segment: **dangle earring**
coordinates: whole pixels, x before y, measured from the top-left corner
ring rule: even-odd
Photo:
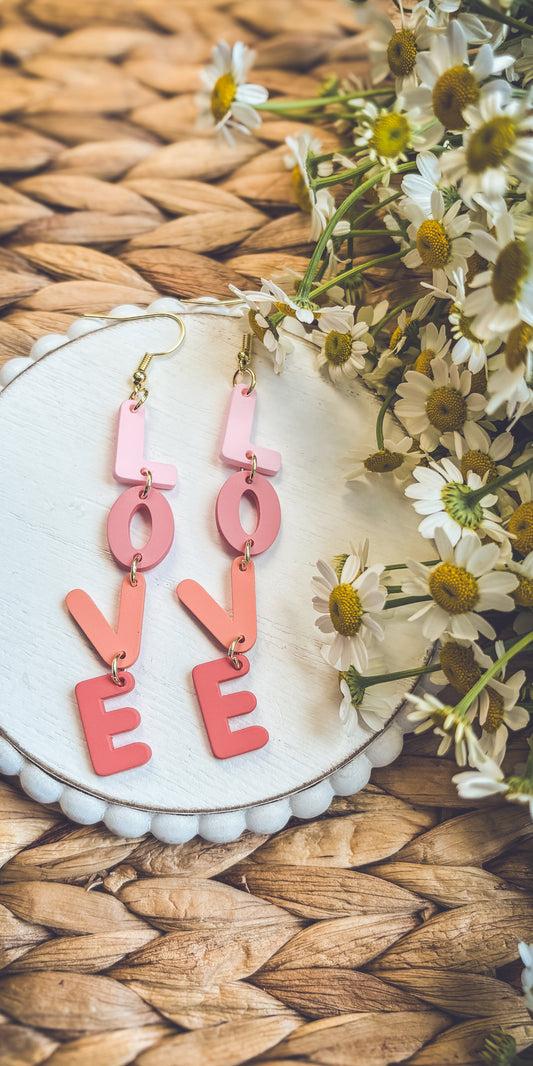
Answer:
[[[105,701],[118,694],[131,692],[135,686],[134,676],[126,669],[134,664],[139,656],[143,621],[146,582],[142,572],[154,568],[166,557],[174,540],[174,520],[170,505],[160,490],[167,490],[176,486],[177,472],[175,465],[146,460],[144,451],[145,425],[145,404],[150,392],[146,385],[148,369],[153,358],[171,354],[179,348],[185,336],[183,320],[170,312],[133,316],[142,320],[154,317],[170,317],[180,326],[180,335],[176,344],[166,352],[146,353],[133,374],[133,391],[119,408],[116,448],[113,476],[119,482],[129,486],[115,501],[108,516],[107,535],[110,550],[118,565],[127,572],[122,580],[117,629],[113,628],[87,593],[80,589],[71,590],[66,597],[67,608],[96,651],[111,669],[110,673],[79,682],[74,690],[92,764],[96,774],[106,776],[144,765],[150,760],[152,753],[149,745],[139,742],[129,743],[117,748],[113,747],[113,737],[137,728],[141,720],[139,712],[130,706],[106,710]],[[136,551],[131,542],[130,527],[134,515],[141,510],[148,511],[151,521],[151,535],[141,551]],[[116,321],[132,320],[105,316],[91,316]]]
[[[238,554],[231,565],[232,615],[228,614],[198,582],[189,579],[181,581],[176,589],[179,600],[212,635],[227,652],[223,658],[198,665],[192,671],[193,681],[213,755],[223,759],[259,749],[267,743],[270,734],[261,726],[250,726],[231,731],[228,719],[250,713],[257,706],[253,692],[243,691],[221,695],[220,684],[235,677],[235,672],[248,673],[251,665],[245,654],[256,643],[257,631],[254,556],[262,554],[274,543],[280,529],[281,511],[278,496],[269,479],[280,471],[281,457],[279,452],[252,444],[251,436],[257,395],[255,374],[251,366],[251,335],[245,334],[237,357],[238,367],[234,374],[220,457],[227,466],[239,468],[227,480],[220,490],[215,507],[215,519],[220,536],[227,547]],[[244,531],[239,516],[239,505],[243,496],[251,497],[257,512],[257,524],[252,536]],[[243,378],[248,378],[248,386],[244,385]]]

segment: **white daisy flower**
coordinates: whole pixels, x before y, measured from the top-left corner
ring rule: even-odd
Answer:
[[[533,392],[526,382],[533,380],[533,327],[527,323],[521,322],[510,330],[503,349],[491,358],[488,363],[488,388],[487,416],[503,417],[503,414],[498,414],[505,404],[507,418],[514,420],[523,416],[530,410],[533,399]]]
[[[498,463],[509,455],[514,445],[513,435],[508,431],[499,434],[492,439],[489,435],[477,422],[466,422],[463,428],[462,434],[457,432],[444,434],[442,438],[442,444],[456,457],[460,464],[461,474],[465,479],[471,471],[480,477],[489,487],[491,481],[506,471],[506,467],[498,467]]]
[[[292,352],[294,346],[292,340],[277,327],[272,324],[268,317],[272,307],[272,297],[266,293],[240,290],[230,283],[229,288],[240,298],[244,306],[248,308],[248,322],[253,333],[273,356],[275,373],[281,373],[284,367],[286,356]]]
[[[262,285],[261,292],[270,298],[275,309],[290,317],[295,317],[300,323],[309,324],[313,322],[320,308],[316,305],[309,302],[303,303],[298,301],[298,297],[291,297],[278,285],[272,280],[266,280],[261,278]]]
[[[447,290],[433,287],[435,295],[452,301],[448,317],[451,328],[453,343],[451,351],[451,357],[454,364],[459,365],[466,363],[472,374],[476,375],[486,370],[488,356],[492,355],[500,345],[499,337],[483,341],[472,332],[472,318],[465,314],[464,307],[465,297],[465,273],[463,269],[452,272],[452,278],[455,288],[448,286]]]
[[[440,463],[431,461],[428,467],[420,466],[412,471],[417,483],[405,487],[405,495],[414,500],[415,511],[426,516],[419,525],[419,532],[426,539],[434,538],[437,530],[442,529],[454,547],[463,536],[470,536],[474,530],[497,541],[506,541],[507,534],[500,524],[502,519],[490,509],[497,503],[498,497],[488,491],[478,502],[470,503],[468,498],[469,490],[481,489],[484,483],[477,474],[469,471],[465,480],[462,474],[449,458],[443,458]]]
[[[467,37],[459,22],[453,20],[448,25],[445,36],[439,36],[432,41],[430,51],[419,54],[416,60],[416,71],[421,83],[419,87],[406,94],[406,103],[410,106],[419,107],[428,122],[435,115],[440,125],[440,137],[446,130],[463,131],[468,127],[463,112],[468,105],[477,104],[485,93],[494,90],[495,84],[486,80],[500,73],[512,63],[512,56],[496,56],[490,44],[486,43],[480,47],[471,68],[468,64]],[[502,96],[511,92],[508,83],[502,81],[497,83]]]
[[[288,136],[285,140],[290,151],[285,157],[285,163],[292,171],[292,183],[297,203],[302,210],[311,214],[311,227],[309,237],[311,241],[316,242],[319,238],[336,209],[334,198],[328,190],[324,188],[315,191],[311,185],[308,170],[308,159],[314,154],[319,154],[321,149],[320,143],[317,139],[313,139],[308,131],[304,131],[297,137]],[[341,228],[339,232],[347,232],[349,224],[342,220],[339,224]]]
[[[494,760],[483,754],[482,758],[476,760],[476,769],[455,775],[452,779],[460,796],[466,799],[482,799],[492,795],[508,793],[508,786],[504,779],[504,775],[498,764]]]
[[[454,740],[456,761],[460,765],[466,765],[467,758],[472,764],[481,754],[480,746],[471,725],[467,712],[458,712],[456,708],[442,703],[438,698],[430,694],[420,697],[412,693],[406,695],[406,699],[415,705],[415,710],[408,712],[407,716],[409,720],[418,723],[415,729],[415,733],[421,733],[433,727],[433,732],[442,738],[437,754],[439,756],[446,754]]]
[[[406,420],[409,432],[420,439],[421,446],[425,451],[434,452],[445,432],[462,430],[467,420],[480,418],[484,414],[485,398],[479,393],[470,393],[472,377],[469,371],[460,372],[456,366],[448,367],[443,359],[435,359],[430,362],[433,379],[416,371],[407,371],[403,382],[398,386],[397,392],[402,398],[395,404],[395,412],[402,420]]]
[[[414,561],[407,563],[412,578],[402,584],[405,594],[429,595],[432,599],[425,603],[411,616],[410,621],[422,619],[422,632],[429,640],[435,640],[447,634],[456,639],[475,640],[479,632],[491,639],[496,637],[494,629],[483,616],[483,612],[495,610],[506,612],[514,610],[514,601],[509,594],[518,584],[516,576],[495,569],[501,555],[498,545],[491,543],[483,545],[475,532],[460,539],[455,549],[443,529],[436,529],[435,539],[441,560],[433,569]]]
[[[353,683],[354,671],[352,667],[347,673],[341,676],[340,687],[343,698],[339,708],[339,716],[343,726],[349,734],[354,734],[359,727],[369,734],[381,731],[389,720],[394,711],[394,701],[388,697],[377,693],[373,686],[366,688]]]
[[[386,591],[378,582],[384,566],[374,565],[361,572],[359,555],[351,555],[346,558],[339,581],[332,566],[320,559],[317,564],[320,576],[313,578],[313,589],[317,594],[313,599],[314,608],[321,613],[315,623],[321,632],[333,636],[333,640],[324,650],[324,657],[334,668],[346,671],[352,665],[360,672],[364,672],[368,665],[368,644],[374,639],[384,640],[384,631],[372,614],[382,611],[386,598]]]
[[[345,462],[349,465],[345,480],[353,481],[370,473],[384,475],[391,474],[394,480],[401,484],[410,477],[415,466],[419,464],[422,458],[422,454],[418,449],[411,450],[414,442],[411,437],[407,436],[398,441],[385,438],[383,448],[369,455],[367,448],[346,458]]]
[[[351,314],[351,326],[346,326],[343,330],[333,329],[328,329],[329,322],[321,317],[318,321],[319,329],[312,332],[312,339],[319,349],[316,358],[317,367],[327,367],[332,381],[336,383],[355,377],[365,367],[365,355],[368,351],[368,344],[361,338],[368,333],[366,322],[355,323]]]
[[[441,670],[431,674],[428,679],[430,684],[442,688],[449,683],[461,696],[466,695],[486,670],[493,665],[493,660],[485,654],[475,641],[456,640],[445,640],[441,645],[439,651],[439,659]]]
[[[482,691],[477,699],[479,719],[483,732],[480,742],[483,751],[498,764],[502,762],[506,749],[509,729],[514,731],[522,729],[528,725],[530,718],[529,712],[524,708],[516,705],[526,678],[524,670],[516,673],[504,682],[492,680]]]
[[[410,210],[414,206],[423,213],[423,216],[428,218],[432,215],[431,198],[433,193],[436,189],[442,193],[446,209],[452,206],[458,196],[456,187],[447,185],[443,180],[439,158],[430,152],[420,152],[416,158],[416,163],[419,174],[407,174],[402,181],[401,187],[406,199],[398,203],[403,214],[404,209],[407,217],[411,217]]]
[[[466,272],[467,268],[466,259],[475,251],[471,238],[464,236],[465,232],[471,229],[472,223],[468,212],[459,215],[462,205],[459,199],[446,210],[444,198],[439,190],[435,189],[431,196],[431,213],[428,218],[416,204],[409,205],[408,211],[412,221],[407,232],[408,239],[415,245],[403,258],[404,265],[411,269],[424,266],[432,270],[434,286],[446,287],[447,279],[451,279],[456,271],[460,269]]]
[[[434,359],[443,360],[447,354],[451,342],[446,336],[446,328],[442,325],[438,330],[436,325],[430,322],[425,326],[420,329],[419,336],[420,352],[413,366],[413,369],[430,377],[432,376],[432,370],[431,365]]]
[[[416,87],[415,65],[418,52],[428,47],[435,28],[430,26],[425,9],[416,6],[407,19],[400,4],[401,25],[398,29],[389,18],[380,17],[374,25],[369,47],[372,73],[372,84],[378,84],[392,74],[395,79],[396,96],[407,89]]]
[[[368,159],[381,164],[386,170],[382,183],[386,185],[391,173],[395,173],[398,165],[407,160],[409,151],[428,149],[437,144],[440,137],[436,132],[437,122],[426,124],[422,120],[418,110],[405,108],[401,98],[397,98],[392,108],[379,108],[371,101],[366,103],[359,116],[359,123],[354,132],[355,145],[365,150],[360,153],[360,160]]]
[[[507,520],[508,530],[514,536],[513,547],[518,556],[527,557],[533,550],[533,476],[523,472],[512,484],[513,491],[518,493],[520,503],[512,512]],[[531,458],[531,452],[527,456],[527,449],[522,458]]]
[[[433,21],[437,27],[446,28],[450,21],[450,15],[454,15],[454,20],[460,23],[468,43],[481,43],[491,40],[492,35],[490,30],[481,19],[470,12],[462,11],[462,0],[421,0],[421,6],[428,8]]]
[[[533,945],[528,945],[521,941],[518,946],[520,956],[525,967],[521,976],[522,987],[524,992],[525,1000],[529,1010],[533,1013]]]
[[[247,134],[261,125],[261,117],[255,109],[256,105],[264,103],[268,98],[268,90],[257,84],[247,84],[246,79],[248,71],[254,60],[256,54],[241,42],[237,42],[232,48],[224,41],[220,41],[212,49],[213,63],[200,73],[205,92],[198,94],[197,102],[201,110],[200,123],[223,132],[229,142],[233,144],[232,128]]]
[[[464,116],[467,126],[463,135],[463,145],[459,148],[448,151],[442,155],[442,167],[444,178],[459,185],[462,198],[469,206],[478,192],[489,198],[497,198],[504,194],[513,176],[530,185],[533,178],[533,148],[531,102],[528,96],[508,101],[508,94],[495,89],[480,98],[479,107],[469,106],[464,109]]]
[[[473,231],[472,238],[476,250],[491,266],[474,277],[471,282],[471,290],[464,303],[465,314],[472,316],[472,328],[478,336],[492,338],[496,336],[506,337],[510,330],[522,323],[533,326],[533,232],[520,240],[514,236],[512,219],[507,213],[496,221],[496,236],[483,231]]]
[[[533,549],[520,562],[513,560],[507,561],[507,569],[516,575],[519,583],[513,593],[513,598],[517,607],[528,608],[533,611]]]

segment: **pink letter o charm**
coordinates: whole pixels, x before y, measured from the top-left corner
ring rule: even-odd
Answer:
[[[217,499],[215,512],[218,530],[227,543],[238,552],[244,553],[247,540],[252,540],[250,555],[260,555],[272,545],[278,534],[281,521],[281,511],[278,496],[268,479],[264,475],[256,474],[252,482],[248,481],[250,471],[242,470],[230,476],[221,489]],[[253,498],[257,511],[257,525],[253,533],[248,535],[242,527],[239,515],[239,506],[242,496],[247,494]]]
[[[174,519],[169,503],[159,491],[152,488],[145,499],[140,499],[140,486],[133,486],[122,493],[114,503],[109,514],[107,528],[109,546],[116,561],[125,569],[130,569],[135,553],[143,556],[137,567],[141,571],[148,570],[158,565],[167,555],[172,545],[174,537]],[[142,508],[149,510],[152,526],[150,538],[139,553],[131,544],[130,525],[134,514]]]

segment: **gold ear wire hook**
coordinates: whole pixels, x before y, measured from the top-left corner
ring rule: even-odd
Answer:
[[[174,353],[182,345],[185,335],[185,326],[181,317],[171,312],[161,311],[129,316],[117,316],[102,314],[84,314],[83,317],[116,322],[138,321],[155,318],[166,317],[176,322],[180,328],[180,334],[176,344],[166,351],[154,353],[145,353],[132,377],[134,386],[129,398],[137,400],[134,410],[138,410],[146,401],[149,395],[148,390],[144,385],[147,377],[147,370],[153,358],[170,355]]]

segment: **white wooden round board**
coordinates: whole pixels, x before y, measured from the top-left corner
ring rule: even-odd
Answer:
[[[219,460],[220,440],[245,320],[212,311],[187,310],[185,342],[176,354],[151,362],[145,454],[178,467],[178,486],[164,495],[173,509],[176,531],[173,547],[160,566],[146,573],[146,605],[140,658],[132,668],[136,689],[129,697],[119,693],[112,706],[134,705],[142,716],[139,728],[114,739],[115,746],[138,739],[151,745],[152,758],[145,766],[104,777],[94,774],[74,694],[75,684],[108,671],[67,610],[64,597],[70,590],[82,587],[114,626],[123,573],[111,555],[105,534],[109,510],[125,487],[114,480],[112,471],[118,408],[131,389],[131,376],[144,353],[168,350],[177,338],[177,324],[166,317],[109,324],[79,319],[65,338],[55,335],[38,340],[27,363],[18,359],[4,366],[0,408],[2,568],[0,740],[0,772],[19,775],[25,791],[42,803],[58,802],[66,815],[83,825],[103,820],[112,831],[130,837],[150,831],[166,843],[184,842],[197,833],[215,842],[234,839],[245,829],[266,833],[280,829],[292,815],[314,818],[328,807],[333,796],[353,793],[366,784],[372,767],[395,759],[408,725],[401,699],[409,685],[404,680],[381,687],[396,700],[390,723],[375,737],[360,727],[350,733],[340,724],[338,674],[323,661],[310,584],[318,558],[329,559],[370,537],[370,562],[398,562],[421,550],[415,514],[400,490],[364,482],[346,483],[341,459],[359,445],[373,447],[377,400],[356,381],[351,394],[343,393],[315,369],[309,344],[297,340],[282,375],[274,374],[269,356],[256,341],[254,356],[258,396],[253,441],[282,453],[282,469],[273,482],[282,505],[280,534],[271,549],[255,559],[259,638],[249,653],[249,675],[225,683],[225,692],[247,688],[257,699],[256,709],[244,719],[232,719],[231,729],[252,724],[266,726],[270,739],[264,748],[229,759],[215,759],[208,742],[191,677],[192,667],[224,655],[217,644],[181,605],[175,591],[178,581],[194,577],[227,611],[231,608],[230,567],[234,554],[226,549],[216,528],[214,508],[218,492],[232,471]],[[383,655],[390,671],[421,663],[429,653],[417,627],[406,625],[409,609],[387,612]],[[135,517],[131,537],[141,547],[149,533]],[[178,301],[163,299],[151,309],[179,309]],[[240,512],[252,532],[254,520],[251,505]],[[143,313],[137,308],[120,308],[118,314]],[[392,420],[387,433],[402,435]]]

